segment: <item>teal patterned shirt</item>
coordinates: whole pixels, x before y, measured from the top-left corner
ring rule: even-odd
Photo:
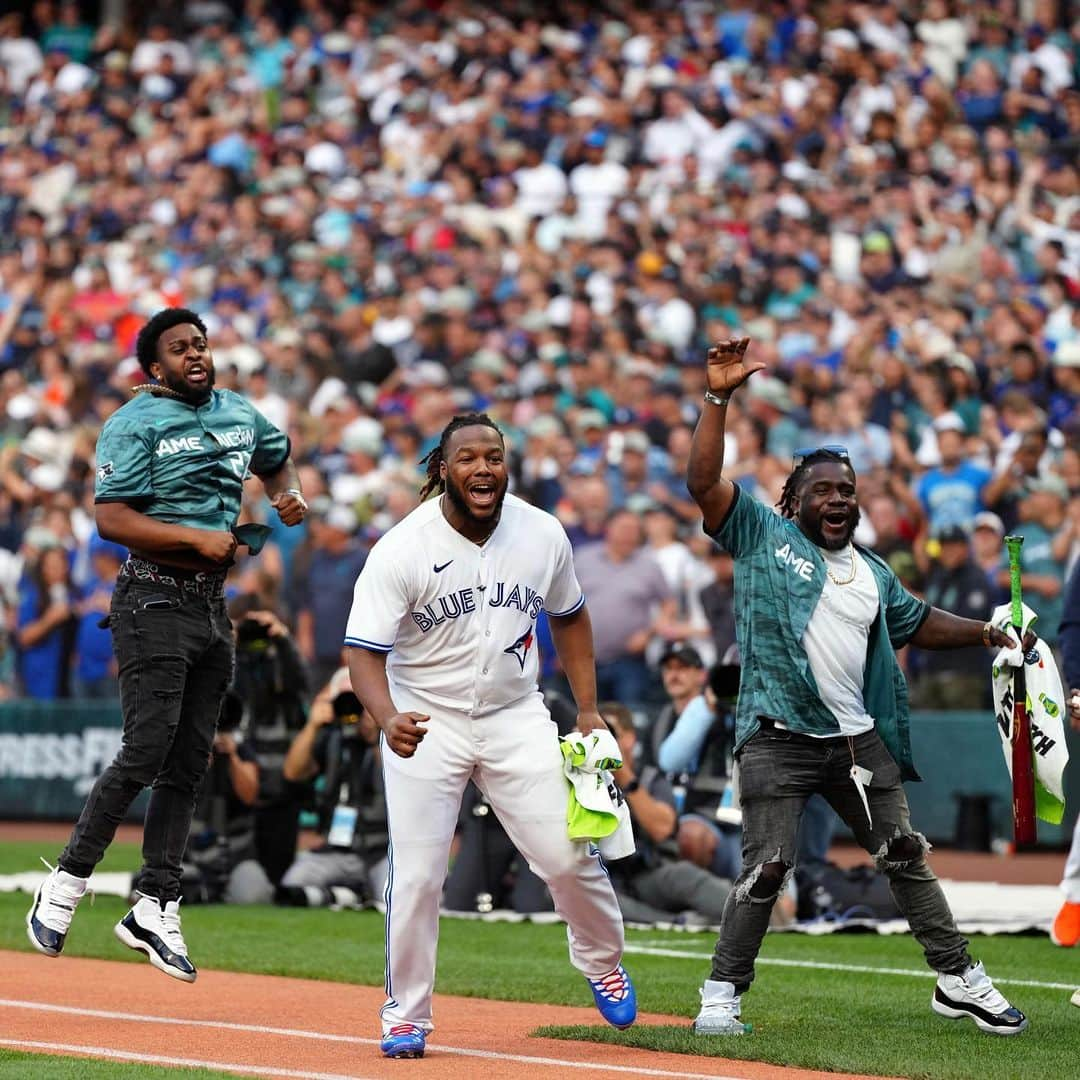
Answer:
[[[97,443],[96,503],[122,502],[151,517],[164,522],[214,531],[230,531],[240,514],[243,479],[246,475],[267,476],[279,471],[290,455],[289,439],[243,397],[229,390],[214,391],[205,404],[197,406],[178,398],[143,391],[116,411],[105,423]]]
[[[741,680],[736,716],[736,751],[760,729],[759,716],[775,719],[794,731],[822,736],[840,734],[839,723],[821,699],[801,639],[821,595],[826,575],[825,563],[816,545],[793,522],[772,511],[737,486],[735,500],[712,539],[734,556],[735,623],[741,658]],[[930,605],[915,598],[904,588],[888,565],[873,552],[859,548],[874,577],[880,597],[879,615],[869,630],[864,678],[864,702],[878,732],[907,779],[919,779],[912,763],[906,683],[893,651],[907,643],[929,615]]]

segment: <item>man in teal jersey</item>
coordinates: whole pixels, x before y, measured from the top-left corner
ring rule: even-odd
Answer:
[[[926,855],[927,841],[912,828],[902,779],[918,779],[911,760],[906,684],[893,651],[910,642],[924,649],[1012,645],[1008,635],[991,626],[934,608],[909,594],[883,560],[852,542],[859,515],[855,474],[844,446],[798,450],[776,514],[722,476],[726,407],[733,392],[765,364],[745,359],[749,338],[722,342],[709,350],[706,369],[708,389],[689,457],[687,487],[703,512],[705,530],[735,558],[735,618],[742,663],[735,746],[743,820],[743,869],[728,899],[694,1031],[700,1034],[743,1034],[739,998],[749,987],[771,909],[793,868],[797,829],[806,801],[815,791],[824,795],[889,879],[894,898],[938,977],[931,1003],[934,1012],[949,1018],[971,1017],[982,1031],[1007,1035],[1023,1031],[1028,1020],[995,989],[981,964],[973,964]]]
[[[96,520],[101,537],[125,545],[131,554],[120,570],[108,620],[118,661],[123,730],[121,750],[94,785],[57,866],[39,888],[26,921],[30,940],[41,953],[55,957],[61,952],[74,910],[133,799],[145,786],[152,785],[144,823],[143,865],[133,881],[138,901],[114,929],[118,938],[167,974],[190,983],[197,977],[181,932],[179,909],[181,865],[198,789],[208,764],[220,707],[234,670],[233,632],[224,604],[225,575],[240,544],[257,553],[269,529],[258,525],[238,525],[244,476],[257,475],[284,525],[300,524],[307,509],[290,455],[289,439],[243,398],[230,391],[214,391],[214,367],[204,324],[194,312],[175,307],[158,312],[138,334],[136,356],[150,381],[106,422],[97,445]]]

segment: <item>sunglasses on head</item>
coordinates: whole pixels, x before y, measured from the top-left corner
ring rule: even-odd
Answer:
[[[793,454],[793,468],[799,468],[807,458],[822,451],[827,451],[846,461],[851,460],[847,447],[840,445],[830,444],[817,447],[806,447],[795,450]]]

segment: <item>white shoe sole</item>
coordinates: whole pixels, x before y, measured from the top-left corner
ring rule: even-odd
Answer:
[[[115,936],[124,944],[134,950],[144,953],[155,968],[176,979],[190,984],[196,982],[197,972],[189,975],[178,970],[165,963],[151,947],[137,938],[121,923],[117,923],[114,927]]]
[[[32,927],[32,923],[33,913],[37,910],[40,903],[40,896],[42,887],[40,884],[35,893],[33,904],[25,916],[25,923],[29,940],[36,950],[43,955],[52,958],[56,958],[60,955],[60,951],[49,949],[43,946],[34,933]]]
[[[972,1020],[980,1030],[986,1033],[1003,1036],[1009,1036],[1022,1033],[1028,1026],[1028,1020],[1026,1016],[1020,1025],[1010,1026],[998,1026],[990,1024],[972,1013],[965,1010],[952,1008],[939,1002],[936,998],[932,998],[931,1007],[936,1014],[949,1019],[959,1019],[968,1018]]]

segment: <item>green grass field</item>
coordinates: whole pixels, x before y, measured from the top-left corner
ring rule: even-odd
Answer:
[[[604,1026],[541,1029],[548,1036],[611,1042],[648,1049],[737,1058],[829,1070],[909,1077],[1003,1080],[1038,1075],[1068,1078],[1080,1073],[1080,1010],[1068,1003],[1071,989],[1080,984],[1076,953],[1055,948],[1045,937],[977,938],[971,947],[1006,994],[1032,1018],[1028,1033],[1009,1039],[980,1034],[969,1021],[948,1022],[928,1009],[933,983],[912,938],[859,934],[817,936],[773,934],[766,939],[754,989],[744,1000],[744,1018],[754,1025],[752,1036],[705,1040],[692,1036],[687,1023],[697,1010],[697,989],[707,974],[713,939],[709,934],[630,931],[626,964],[636,980],[641,1011],[671,1015],[670,1025],[641,1025],[621,1033]],[[199,966],[375,985],[382,984],[382,918],[377,913],[263,908],[191,907],[184,912],[185,935]],[[437,992],[496,999],[590,1006],[591,994],[567,963],[565,929],[560,925],[494,924],[444,919],[441,931]],[[125,907],[119,898],[103,897],[80,908],[65,954],[144,963],[114,940],[112,926]],[[22,894],[0,894],[0,948],[29,950],[23,919],[29,898]],[[47,1074],[31,1056],[0,1052],[0,1077],[67,1076],[50,1062]],[[30,869],[36,862],[39,846],[20,842],[0,845],[0,874]],[[139,857],[134,846],[116,844],[102,869],[134,869]],[[78,1076],[127,1078],[132,1067],[103,1063],[92,1070],[80,1061]],[[160,1075],[140,1067],[137,1076]],[[1025,983],[1057,983],[1068,989]]]

